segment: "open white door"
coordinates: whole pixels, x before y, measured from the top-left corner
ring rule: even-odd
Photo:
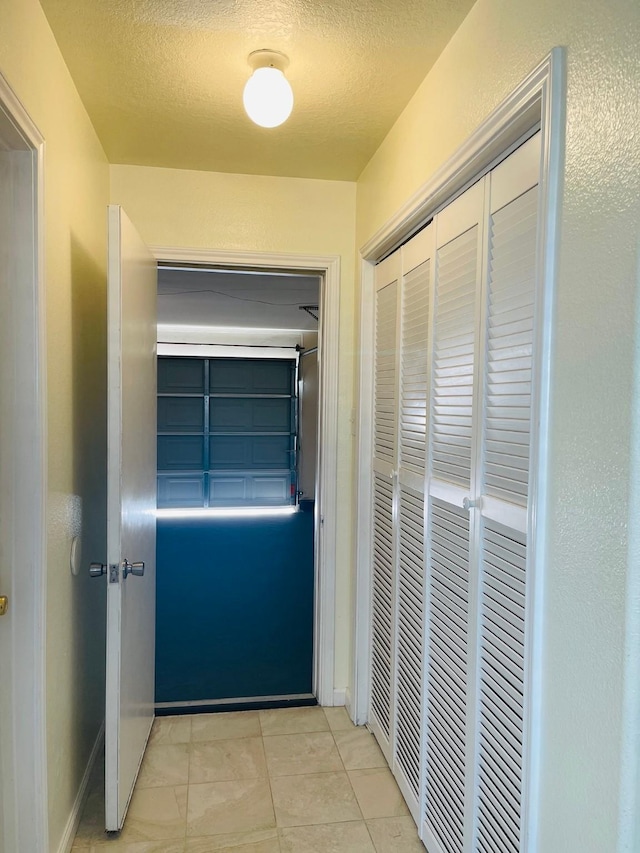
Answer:
[[[121,830],[154,717],[156,439],[156,326],[157,268],[155,260],[120,207],[110,205],[108,213],[109,238],[108,249],[108,429],[107,594],[106,740],[106,830]]]

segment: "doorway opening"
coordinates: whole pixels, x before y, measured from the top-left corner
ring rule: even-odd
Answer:
[[[158,486],[156,708],[158,714],[313,704],[319,696],[318,592],[321,587],[318,556],[322,551],[322,458],[318,438],[323,407],[319,359],[322,349],[324,275],[320,271],[161,261],[158,272]]]

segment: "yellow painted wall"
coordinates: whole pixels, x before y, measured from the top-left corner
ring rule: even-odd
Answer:
[[[638,148],[640,8],[636,1],[479,0],[362,175],[357,187],[348,183],[111,166],[111,199],[123,205],[150,244],[235,250],[339,254],[342,260],[340,355],[339,514],[336,688],[347,686],[350,655],[350,582],[353,516],[350,488],[353,456],[350,417],[353,404],[355,259],[353,233],[359,247],[441,165],[489,112],[555,44],[567,44],[569,60],[566,174],[563,195],[552,392],[549,556],[546,579],[543,751],[539,851],[549,852],[614,853],[619,833],[628,850],[640,848],[627,807],[632,803],[634,759],[632,712],[638,708],[637,677],[625,680],[625,653],[630,672],[640,659],[637,643],[639,548],[635,507],[640,454],[633,440],[639,386],[636,361],[640,158]],[[47,140],[46,173],[46,262],[49,400],[48,727],[51,851],[57,850],[103,710],[104,585],[69,575],[68,560],[72,534],[83,532],[83,566],[104,553],[105,385],[105,207],[109,194],[107,163],[36,0],[1,0],[0,67]]]
[[[549,548],[545,585],[543,700],[539,840],[535,849],[544,853],[604,853],[640,849],[636,812],[640,803],[638,788],[640,704],[639,624],[640,540],[637,510],[638,478],[637,403],[638,257],[640,178],[640,6],[637,1],[479,0],[360,177],[358,184],[357,245],[361,246],[419,188],[554,45],[568,46],[566,167],[562,203],[552,387]]]
[[[0,72],[7,78],[46,140],[45,170],[46,242],[45,261],[48,371],[49,487],[48,509],[47,710],[49,776],[50,850],[56,852],[104,713],[104,584],[91,582],[86,569],[89,561],[104,556],[106,376],[105,351],[106,206],[108,202],[108,165],[37,0],[2,0],[0,18]],[[71,540],[74,534],[82,535],[82,575],[74,579],[68,569]]]
[[[353,525],[351,491],[353,464],[353,438],[351,434],[351,413],[353,405],[354,345],[354,274],[355,184],[347,182],[203,172],[145,167],[111,165],[111,201],[123,206],[145,240],[151,245],[239,251],[292,253],[316,255],[339,255],[341,259],[339,406],[338,460],[340,475],[338,498],[335,685],[338,690],[346,688],[349,670],[351,623],[351,558]]]

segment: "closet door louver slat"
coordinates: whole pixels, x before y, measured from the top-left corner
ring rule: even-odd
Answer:
[[[402,330],[400,368],[401,372],[399,451],[399,465],[401,473],[406,469],[424,477],[425,471],[426,436],[428,389],[427,369],[428,364],[429,296],[431,263],[428,259],[404,276],[402,289]]]
[[[516,534],[497,523],[485,520],[483,530],[482,575],[480,598],[480,654],[479,669],[478,772],[476,850],[480,853],[493,853],[497,850],[507,853],[519,853],[521,833],[524,691],[526,560],[526,543],[524,535]]]
[[[397,299],[398,287],[397,282],[392,282],[377,292],[376,307],[375,381],[374,438],[374,456],[395,465],[396,441],[396,343]]]
[[[474,226],[438,250],[436,288],[436,311],[433,386],[432,437],[432,477],[464,487],[469,487],[471,467],[473,387],[474,382],[475,306],[477,269],[478,227]]]
[[[423,683],[422,675],[424,646],[423,641],[424,619],[424,496],[402,487],[399,494],[399,530],[397,646],[395,759],[417,804],[420,797],[421,771],[421,718]]]
[[[391,699],[393,631],[392,618],[394,600],[393,587],[394,534],[393,529],[393,485],[391,480],[383,475],[375,474],[374,479],[372,617],[371,702],[371,709],[385,737],[389,740],[391,728]]]
[[[426,827],[442,853],[463,853],[466,761],[467,643],[469,551],[469,522],[467,513],[436,499],[431,499],[430,524],[431,549],[428,660],[428,692],[426,778]]]
[[[394,485],[393,474],[397,453],[397,366],[398,274],[399,266],[390,259],[377,267],[376,279],[374,374],[373,537],[371,652],[371,724],[377,727],[383,749],[389,757],[393,728],[395,649],[395,563],[396,535],[394,529]]]
[[[490,247],[489,254],[485,425],[484,438],[485,447],[484,492],[488,495],[526,507],[528,491],[533,334],[537,205],[537,187],[533,187],[492,215],[490,225]]]

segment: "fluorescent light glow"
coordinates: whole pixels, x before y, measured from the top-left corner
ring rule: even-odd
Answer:
[[[161,508],[156,511],[156,518],[170,518],[179,519],[217,517],[255,517],[286,516],[298,512],[298,506],[284,506],[282,507],[220,507],[198,508]]]
[[[224,358],[280,359],[292,360],[298,357],[298,352],[295,345],[287,346],[265,346],[248,344],[244,345],[234,344],[227,345],[223,344],[198,344],[157,342],[157,356],[191,356],[199,357],[206,356]]]
[[[244,107],[250,119],[260,127],[271,128],[281,125],[291,115],[294,100],[291,86],[280,69],[268,66],[257,68],[247,82],[244,89],[243,98]]]
[[[291,333],[309,333],[308,329],[275,328],[257,327],[206,326],[170,324],[158,324],[158,334],[189,334],[193,335],[197,333],[225,333],[229,332],[241,334],[272,333],[278,334]]]
[[[246,276],[257,275],[261,277],[269,276],[281,278],[319,278],[318,273],[314,272],[300,271],[290,271],[279,269],[261,268],[257,271],[243,267],[226,267],[221,265],[209,266],[202,265],[195,261],[191,264],[182,265],[169,261],[158,261],[158,268],[161,270],[190,272]]]

